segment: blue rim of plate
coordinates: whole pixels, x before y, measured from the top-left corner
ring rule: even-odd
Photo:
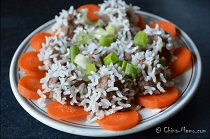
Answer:
[[[192,98],[196,92],[200,82],[202,68],[200,55],[195,45],[188,35],[180,28],[176,26],[178,37],[184,42],[187,47],[193,54],[191,59],[192,65],[192,72],[189,83],[184,91],[184,92],[174,104],[161,111],[161,112],[146,119],[141,122],[133,128],[127,130],[114,132],[112,131],[104,130],[97,126],[86,126],[65,121],[56,120],[51,118],[42,110],[31,101],[26,99],[19,94],[17,88],[18,81],[19,77],[18,73],[19,69],[17,64],[18,60],[22,53],[24,53],[29,46],[29,41],[32,36],[37,33],[48,29],[51,25],[55,23],[55,19],[54,19],[44,24],[35,30],[29,35],[23,41],[19,46],[15,53],[11,62],[10,69],[10,82],[13,93],[20,105],[32,116],[36,119],[45,124],[55,129],[68,133],[85,136],[101,137],[116,136],[126,135],[142,131],[148,129],[157,125],[165,121],[170,118],[177,113],[186,106],[186,105]],[[150,21],[161,20],[169,21],[168,20],[153,14],[146,12],[140,11],[139,14],[144,18],[150,18]]]

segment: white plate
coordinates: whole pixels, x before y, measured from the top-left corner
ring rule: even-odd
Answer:
[[[86,124],[84,120],[65,121],[52,119],[47,115],[46,110],[42,108],[34,101],[26,99],[19,94],[17,88],[18,81],[20,77],[19,74],[19,69],[17,63],[20,56],[25,52],[31,50],[29,43],[30,38],[35,34],[39,32],[47,31],[49,32],[51,25],[55,23],[55,20],[51,20],[38,28],[29,35],[20,45],[16,51],[13,57],[10,68],[10,79],[11,87],[15,96],[17,100],[24,109],[31,115],[38,120],[47,125],[58,130],[73,134],[88,136],[102,137],[107,136],[116,136],[125,135],[142,131],[157,125],[165,121],[181,110],[191,99],[195,93],[200,81],[202,69],[200,56],[198,50],[193,42],[186,33],[176,26],[177,30],[177,37],[176,39],[178,44],[182,47],[187,47],[192,53],[191,64],[187,71],[182,75],[176,78],[179,80],[179,84],[176,85],[180,93],[180,97],[174,104],[169,107],[162,109],[157,109],[153,110],[149,109],[143,109],[138,112],[142,115],[142,119],[139,124],[132,128],[124,131],[109,131],[101,129],[96,123],[90,124]],[[145,23],[149,23],[149,22],[157,20],[166,20],[158,16],[145,12],[140,12],[141,16],[145,19]]]

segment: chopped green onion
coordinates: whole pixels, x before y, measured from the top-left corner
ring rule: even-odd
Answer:
[[[113,44],[114,38],[112,37],[101,37],[99,40],[99,44],[102,46],[110,46],[111,44],[112,42]]]
[[[108,35],[113,36],[115,35],[115,27],[113,25],[109,24],[106,28],[106,33],[107,31]]]
[[[81,54],[80,54],[76,55],[76,56],[74,60],[75,63],[85,69],[87,64],[91,64],[91,62],[88,58]]]
[[[76,41],[80,43],[81,44],[87,44],[89,40],[89,38],[87,34],[83,31],[80,31],[76,36]]]
[[[142,31],[140,31],[135,35],[134,40],[134,44],[138,46],[143,48],[143,47],[147,46],[148,42],[148,38],[147,34]]]
[[[162,56],[159,60],[159,63],[164,66],[166,65],[166,59],[163,57]]]
[[[92,23],[88,20],[87,15],[88,14],[83,14],[83,16],[79,19],[81,19],[80,23],[81,21],[81,24],[86,25],[87,25],[87,26],[91,24]]]
[[[105,22],[102,20],[101,19],[97,20],[96,22],[94,22],[93,26],[96,27],[101,27],[105,25]]]
[[[74,45],[70,47],[70,56],[72,63],[76,64],[74,62],[74,60],[76,56],[79,52],[79,49],[77,45]]]
[[[104,28],[99,28],[96,32],[96,34],[103,36],[107,36],[108,35],[106,31],[107,30],[102,29]]]
[[[108,35],[106,31],[107,30],[102,29],[104,28],[98,28],[100,29],[96,29],[98,30],[96,31],[94,36],[99,40],[101,37],[104,37]]]
[[[118,55],[116,53],[112,52],[111,53],[107,55],[107,56],[103,58],[104,65],[109,65],[111,63],[115,64],[118,60]]]
[[[129,62],[124,60],[122,62],[121,68],[124,72],[125,71],[127,63]]]
[[[91,21],[87,18],[87,14],[83,14],[83,15],[80,19],[80,23],[86,26],[90,26],[99,27],[105,26],[106,23],[104,21],[100,19],[96,21],[93,22]]]
[[[96,70],[95,64],[86,64],[86,73],[87,75],[91,75],[91,71],[96,72],[97,68]]]
[[[122,62],[124,61],[118,60],[117,62],[118,66],[122,67],[120,66],[122,66]]]
[[[137,72],[138,67],[137,66],[130,63],[127,63],[125,71],[125,74],[130,75],[133,79],[136,78]]]

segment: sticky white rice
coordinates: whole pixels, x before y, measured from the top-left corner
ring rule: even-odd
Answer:
[[[92,38],[88,44],[79,44],[79,50],[81,54],[89,58],[92,62],[96,64],[97,71],[88,76],[85,71],[85,70],[78,66],[75,66],[70,60],[69,54],[70,54],[69,50],[70,46],[76,43],[76,35],[81,31],[83,31],[89,35],[99,27],[89,26],[79,26],[74,29],[74,34],[70,39],[62,29],[70,26],[68,22],[68,16],[71,15],[75,16],[74,24],[78,24],[82,23],[82,15],[88,12],[85,9],[80,12],[77,12],[72,5],[68,10],[62,10],[56,18],[55,16],[56,22],[52,27],[52,31],[56,33],[59,37],[54,36],[46,38],[46,43],[43,44],[38,57],[45,64],[39,69],[48,71],[45,77],[41,79],[43,91],[38,90],[38,94],[42,97],[38,101],[46,107],[46,98],[45,93],[50,92],[49,100],[55,100],[63,104],[67,103],[73,105],[83,106],[85,111],[91,112],[87,117],[87,122],[93,122],[115,112],[128,109],[139,108],[134,105],[133,101],[135,101],[135,95],[141,91],[141,95],[165,93],[165,87],[171,86],[175,83],[167,78],[171,73],[167,66],[163,66],[159,62],[160,57],[159,52],[165,47],[172,55],[174,46],[173,40],[171,36],[161,29],[155,28],[151,28],[147,25],[143,31],[149,36],[153,36],[158,35],[157,40],[153,40],[153,42],[147,46],[146,50],[144,50],[140,47],[134,45],[134,36],[140,29],[129,22],[126,11],[130,9],[137,14],[140,9],[139,7],[126,4],[123,0],[108,0],[103,3],[99,4],[100,10],[97,14],[102,15],[107,15],[110,20],[106,25],[109,24],[113,25],[117,30],[115,37],[115,41],[108,47],[103,47],[99,45],[96,38]],[[112,64],[105,66],[100,59],[111,52],[115,52],[118,56],[119,60],[125,60],[125,53],[129,53],[131,57],[130,62],[138,67],[138,79],[126,79],[127,77],[124,71],[116,64]],[[107,85],[106,89],[98,87],[98,85],[104,76],[108,76]],[[120,82],[124,86],[120,88],[116,85],[116,81]],[[157,69],[160,71],[157,74]]]

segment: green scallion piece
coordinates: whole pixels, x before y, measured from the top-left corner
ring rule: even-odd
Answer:
[[[159,60],[159,63],[164,66],[166,65],[166,59],[163,57],[162,56]]]
[[[99,28],[96,32],[97,35],[106,36],[108,35],[106,31],[107,30],[102,29],[104,28]]]
[[[96,22],[94,22],[93,26],[96,27],[101,27],[105,25],[106,23],[102,20],[101,19],[97,20]]]
[[[101,37],[99,40],[99,44],[102,46],[107,46],[107,47],[111,45],[112,42],[113,44],[114,38],[112,37]]]
[[[122,62],[124,61],[118,60],[117,62],[118,66],[122,67],[120,66],[122,66]]]
[[[98,40],[102,37],[104,37],[108,35],[106,31],[107,30],[102,29],[104,28],[101,28],[97,29],[97,30],[94,35],[94,37],[98,39]]]
[[[80,31],[76,36],[76,41],[81,44],[87,44],[89,39],[88,35],[83,31]]]
[[[127,63],[125,71],[125,74],[130,75],[134,80],[136,78],[137,72],[138,67],[137,66],[130,63]]]
[[[76,64],[84,69],[85,69],[87,64],[91,64],[91,63],[90,59],[85,56],[81,54],[77,54],[74,60],[74,61]]]
[[[129,62],[124,60],[122,62],[121,68],[124,72],[125,71],[127,63]]]
[[[86,73],[87,75],[91,75],[91,71],[96,72],[97,68],[96,70],[95,64],[86,64]]]
[[[70,56],[71,62],[75,64],[74,60],[76,56],[79,52],[79,49],[77,45],[74,45],[70,47]]]
[[[81,18],[80,19],[80,23],[86,26],[89,26],[94,27],[92,26],[97,27],[101,27],[106,25],[106,23],[104,21],[100,19],[96,21],[91,21],[87,18],[87,14],[83,14]]]
[[[107,55],[107,56],[103,58],[104,65],[109,65],[111,63],[115,64],[118,60],[118,55],[116,53],[112,52],[111,53]]]
[[[108,35],[113,36],[115,35],[115,27],[113,25],[109,24],[106,28],[106,33],[107,31]]]
[[[142,31],[140,31],[135,35],[134,40],[134,44],[138,46],[143,48],[143,47],[147,46],[148,42],[148,38],[147,34]]]
[[[86,25],[90,25],[91,23],[87,18],[87,14],[83,14],[83,15],[80,20],[82,20],[80,22],[82,23],[80,24]]]

